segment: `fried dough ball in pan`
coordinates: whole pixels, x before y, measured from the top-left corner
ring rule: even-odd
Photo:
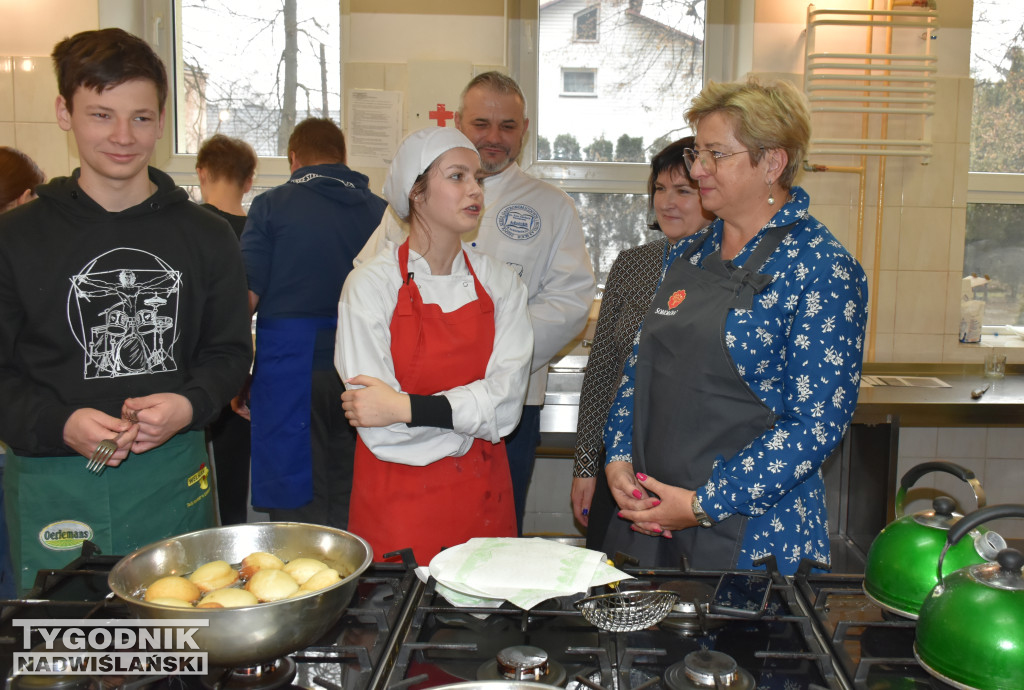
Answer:
[[[258,601],[265,602],[276,601],[287,598],[299,589],[299,585],[292,576],[281,570],[259,570],[246,584],[246,589],[257,597]]]
[[[265,569],[282,569],[284,565],[283,561],[275,555],[265,552],[254,552],[243,559],[241,563],[240,572],[241,577],[247,580],[260,570]]]
[[[144,598],[147,602],[152,602],[156,599],[173,599],[190,603],[200,597],[200,591],[196,584],[181,576],[165,576],[155,581],[147,588]]]
[[[197,608],[233,608],[257,605],[259,602],[257,598],[253,593],[243,589],[235,588],[224,588],[209,593],[198,603]]]
[[[328,568],[326,564],[321,561],[310,558],[297,558],[290,561],[284,566],[282,570],[292,576],[299,585],[303,584],[317,573]]]
[[[223,588],[235,583],[239,578],[239,573],[235,570],[226,561],[219,560],[206,563],[197,568],[188,578],[204,593]]]

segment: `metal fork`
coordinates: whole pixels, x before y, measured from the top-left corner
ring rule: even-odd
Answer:
[[[118,442],[125,432],[124,430],[111,439],[106,439],[101,441],[88,461],[86,468],[97,475],[101,475],[105,469],[108,461],[118,449]]]

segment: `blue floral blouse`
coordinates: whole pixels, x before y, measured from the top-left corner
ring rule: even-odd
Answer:
[[[725,341],[739,375],[778,418],[775,426],[751,442],[733,458],[716,457],[709,481],[697,490],[703,509],[717,522],[738,514],[748,516],[738,568],[752,568],[754,561],[773,553],[783,574],[792,574],[803,557],[829,564],[828,526],[821,466],[841,440],[851,420],[858,396],[868,301],[867,279],[860,265],[821,223],[808,213],[809,197],[801,187],[793,187],[787,202],[732,261],[741,266],[770,227],[793,223],[791,231],[759,271],[773,275],[772,283],[756,298],[752,310],[734,310],[727,316]],[[609,415],[604,435],[608,461],[632,461],[634,379],[640,335],[639,330]],[[710,238],[690,259],[696,266],[720,247],[723,223],[719,220],[697,235],[677,243],[666,256],[661,276],[690,243],[710,232]]]

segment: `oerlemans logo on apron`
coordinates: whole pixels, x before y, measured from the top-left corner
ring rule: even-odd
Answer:
[[[80,548],[84,541],[92,539],[94,535],[93,529],[88,525],[82,522],[74,520],[63,520],[51,523],[42,529],[39,534],[39,541],[47,549],[57,551],[66,551]]]
[[[676,314],[676,308],[686,299],[686,291],[681,289],[672,293],[669,298],[667,304],[669,308],[668,311],[659,307],[655,309],[655,314],[670,316]]]
[[[540,214],[533,208],[527,205],[519,203],[506,205],[497,215],[496,220],[498,228],[502,234],[513,240],[529,240],[538,234],[541,228],[541,221]]]

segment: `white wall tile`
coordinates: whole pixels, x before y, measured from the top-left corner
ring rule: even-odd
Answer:
[[[949,255],[949,270],[962,275],[965,251],[966,221],[966,208],[956,207],[951,209],[951,213]]]
[[[865,351],[865,360],[876,362],[890,362],[894,361],[893,346],[894,335],[890,333],[878,333],[873,336],[874,348],[874,355],[869,360],[869,353]],[[872,338],[871,333],[868,338]]]
[[[949,243],[951,219],[951,209],[942,207],[932,208],[904,207],[900,224],[899,245],[899,270],[947,271],[949,262]]]
[[[915,363],[929,363],[941,361],[943,353],[943,336],[939,335],[905,334],[898,333],[893,335],[893,347],[892,358],[888,361]]]
[[[986,458],[987,428],[981,428],[947,427],[938,429],[937,446],[940,459],[967,458]]]
[[[905,457],[916,459],[934,459],[937,454],[938,429],[933,427],[904,427],[899,430],[899,454],[901,459]]]
[[[10,122],[14,120],[14,99],[13,64],[11,57],[0,56],[0,122]]]
[[[15,119],[20,122],[56,123],[55,102],[58,92],[55,78],[47,57],[33,57],[31,58],[15,58],[14,80],[15,94]],[[26,70],[23,66],[28,59],[32,62],[32,69]]]
[[[987,433],[987,458],[992,459],[1013,459],[1024,460],[1024,428],[988,428]],[[1024,484],[1018,488],[1022,493],[1021,500],[1024,500]]]
[[[955,77],[939,77],[936,82],[936,113],[932,118],[932,141],[948,143],[956,141],[959,110],[958,106],[959,88],[959,79]]]
[[[48,179],[59,176],[69,175],[73,168],[70,163],[69,148],[72,137],[63,131],[55,124],[17,123],[15,127],[15,140],[18,148],[33,158]]]
[[[913,334],[939,334],[944,332],[946,306],[945,297],[947,290],[947,271],[901,271],[898,277],[896,297],[896,333]],[[937,350],[941,356],[941,344]]]
[[[0,122],[0,145],[13,147],[16,148],[15,129],[14,123],[10,122]]]
[[[936,207],[950,206],[953,198],[954,173],[956,162],[956,145],[949,143],[938,143],[933,146],[934,154],[927,165],[920,164],[918,158],[908,159],[904,169],[902,191],[902,203],[909,206]]]
[[[874,326],[878,333],[894,333],[896,329],[896,295],[898,275],[896,271],[883,271],[879,275],[874,314]]]
[[[986,472],[989,479],[983,483],[989,505],[994,505],[1010,503],[1019,504],[1024,504],[1024,463],[1016,459],[988,459]],[[1024,538],[1024,519],[1006,519],[993,522],[985,526],[998,532],[1006,538]]]
[[[959,77],[958,82],[957,119],[956,142],[969,142],[973,113],[973,79],[966,77]]]
[[[968,142],[959,142],[954,145],[955,155],[952,172],[953,172],[953,190],[952,205],[956,208],[961,208],[966,209],[967,199],[968,175],[970,164],[970,146]]]
[[[899,246],[902,229],[902,207],[885,205],[882,210],[882,244],[880,262],[883,270],[897,270],[899,266]],[[874,241],[876,230],[877,207],[871,215],[870,233]],[[872,249],[875,244],[872,240]]]

